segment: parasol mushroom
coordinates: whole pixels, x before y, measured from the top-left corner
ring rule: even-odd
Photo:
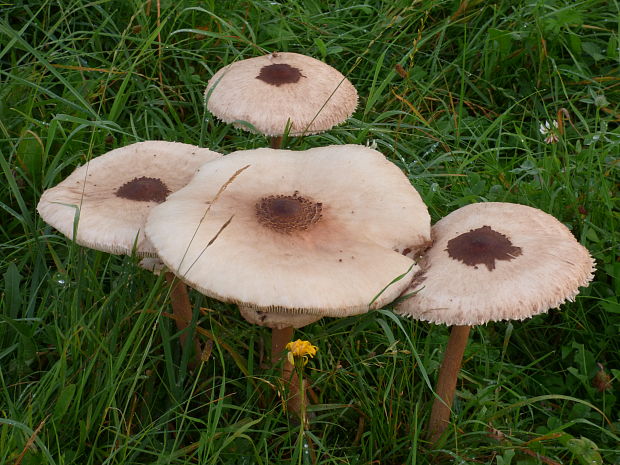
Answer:
[[[518,204],[489,202],[469,205],[456,210],[435,224],[432,229],[433,245],[420,260],[422,270],[416,275],[405,294],[414,293],[397,306],[397,313],[417,319],[453,326],[439,374],[434,402],[429,423],[428,438],[433,445],[437,442],[447,427],[458,375],[471,326],[499,320],[521,320],[557,307],[567,300],[573,300],[582,286],[586,286],[593,277],[594,262],[587,249],[577,242],[569,230],[554,217],[538,209]]]
[[[161,141],[144,141],[113,150],[95,158],[74,170],[65,180],[43,193],[37,207],[38,212],[45,221],[66,236],[79,244],[93,249],[116,254],[131,254],[135,251],[136,255],[144,257],[156,257],[156,252],[144,234],[144,225],[152,207],[164,201],[168,195],[186,185],[200,166],[221,156],[216,152],[189,144]],[[167,272],[165,277],[171,286],[171,296],[177,328],[181,331],[191,322],[192,314],[185,286]],[[186,340],[186,335],[181,333],[181,344]]]
[[[165,264],[186,282],[206,295],[228,302],[239,304],[244,312],[252,309],[269,313],[343,317],[382,307],[396,298],[408,284],[417,268],[413,256],[428,245],[430,238],[430,217],[419,195],[402,172],[379,152],[363,146],[347,145],[314,148],[304,151],[261,149],[235,152],[204,166],[192,181],[153,210],[147,222],[146,232]],[[293,331],[290,325],[272,329],[272,347],[285,347]],[[249,165],[219,196],[218,186],[224,185],[233,174]]]
[[[357,92],[354,86],[336,69],[316,59],[296,53],[279,52],[235,62],[219,70],[208,82],[206,93],[208,110],[221,120],[246,130],[254,130],[271,137],[272,147],[279,148],[281,137],[286,132],[294,136],[319,133],[325,131],[349,118],[357,106]]]

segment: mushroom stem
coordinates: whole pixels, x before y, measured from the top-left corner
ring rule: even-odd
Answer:
[[[439,374],[435,392],[437,396],[434,401],[429,422],[428,431],[428,439],[431,444],[435,445],[446,429],[450,420],[451,407],[453,402],[457,381],[457,377],[461,367],[464,351],[467,344],[471,326],[453,326],[450,335]]]
[[[305,401],[306,395],[300,396],[300,381],[293,365],[285,357],[282,368],[282,380],[287,387],[289,395],[286,401],[287,410],[301,416],[302,410],[302,403]],[[272,366],[280,361],[284,354],[285,347],[292,339],[294,331],[294,327],[287,327],[282,329],[272,328]],[[305,383],[303,385],[305,389]]]
[[[270,147],[274,149],[279,149],[281,148],[282,140],[282,136],[270,136]]]
[[[188,294],[186,285],[171,272],[166,272],[165,276],[167,283],[171,286],[170,297],[173,310],[173,314],[177,329],[180,333],[180,342],[182,347],[185,348],[187,339],[191,335],[185,330],[192,321],[193,314],[191,305]],[[193,344],[195,352],[195,363],[199,363],[201,355],[201,348],[197,337],[193,335]]]
[[[286,346],[292,339],[294,331],[294,327],[285,327],[287,328],[279,329],[273,328],[272,331],[271,356],[272,360],[272,365],[274,365],[282,358],[284,350]]]

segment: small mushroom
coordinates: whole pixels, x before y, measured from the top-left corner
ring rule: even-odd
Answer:
[[[135,251],[136,255],[144,257],[156,257],[156,252],[143,233],[146,219],[153,207],[165,201],[168,195],[186,185],[200,166],[222,156],[208,149],[188,144],[162,141],[145,141],[119,148],[92,159],[84,165],[77,168],[64,181],[44,192],[38,204],[37,209],[43,220],[80,245],[94,249],[115,254],[130,254]],[[165,277],[172,287],[171,295],[177,328],[181,331],[187,327],[193,316],[184,284],[173,281],[175,276],[168,272]],[[187,335],[181,334],[181,344],[185,341]]]
[[[425,321],[453,326],[440,371],[429,425],[428,438],[434,445],[447,428],[458,375],[471,326],[499,320],[521,320],[557,307],[567,300],[573,300],[582,286],[587,286],[593,277],[594,261],[587,250],[577,242],[569,230],[554,217],[538,209],[518,204],[489,202],[469,205],[456,210],[435,224],[432,229],[433,245],[421,259],[421,269],[404,295],[414,293],[397,306],[397,313]]]
[[[325,131],[349,118],[357,106],[357,90],[339,71],[316,59],[296,53],[279,52],[257,57],[238,61],[219,70],[209,81],[206,91],[208,110],[221,120],[246,130],[255,130],[272,138],[272,148],[279,148],[280,138],[288,129],[288,133],[295,136],[318,133]]]

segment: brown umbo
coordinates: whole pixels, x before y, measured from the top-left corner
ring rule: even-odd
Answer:
[[[594,262],[587,249],[577,242],[569,230],[554,217],[537,209],[522,205],[506,203],[479,203],[460,208],[439,221],[432,229],[433,245],[423,256],[420,263],[422,269],[414,278],[405,294],[410,296],[398,305],[396,313],[431,322],[453,325],[451,334],[439,375],[428,434],[430,441],[435,444],[447,427],[458,374],[471,326],[499,320],[521,320],[557,307],[567,300],[573,300],[582,286],[586,286],[593,277]]]
[[[462,234],[448,241],[446,251],[450,257],[460,261],[467,265],[476,268],[477,265],[484,264],[490,272],[495,268],[495,260],[512,260],[517,256],[521,255],[521,249],[512,245],[509,239],[504,235],[495,231],[489,226],[483,226]]]
[[[261,80],[266,83],[277,87],[286,84],[293,84],[299,81],[303,76],[298,68],[293,67],[285,63],[280,64],[274,64],[263,66],[260,70],[259,74],[256,78]]]
[[[258,222],[274,231],[286,234],[299,230],[307,230],[321,218],[322,204],[303,197],[298,196],[298,191],[291,195],[274,195],[261,198],[256,205],[256,215]]]
[[[119,187],[115,194],[118,197],[140,202],[152,202],[161,203],[165,200],[170,191],[166,185],[161,179],[151,177],[141,176],[140,178],[136,177]]]

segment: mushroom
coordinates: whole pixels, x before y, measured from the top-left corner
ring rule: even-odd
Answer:
[[[433,245],[420,260],[422,270],[416,275],[405,294],[413,294],[397,305],[397,313],[433,323],[441,323],[453,326],[440,370],[429,425],[428,438],[433,445],[437,442],[447,427],[458,375],[471,326],[499,320],[521,320],[557,307],[567,300],[573,300],[582,286],[587,286],[593,277],[594,262],[587,249],[577,242],[569,230],[554,217],[538,209],[518,204],[489,202],[473,204],[458,209],[436,223],[432,229]]]
[[[287,132],[292,135],[314,134],[325,131],[349,118],[357,106],[357,90],[339,71],[316,59],[296,53],[280,52],[235,62],[219,70],[208,82],[206,92],[208,110],[217,117],[242,129],[256,131],[271,137],[272,148],[279,148],[281,136]]]
[[[119,148],[92,159],[76,169],[62,182],[44,192],[38,204],[37,209],[43,220],[80,245],[115,254],[130,254],[134,252],[140,257],[156,257],[156,252],[143,233],[146,219],[152,208],[165,200],[168,195],[186,185],[200,166],[222,156],[208,149],[182,143],[159,141],[145,141]],[[171,273],[166,273],[166,278],[172,287],[171,295],[175,320],[180,332],[191,322],[192,314],[185,286],[175,280]],[[187,337],[181,334],[181,344]]]
[[[426,247],[430,239],[430,220],[426,207],[417,192],[398,168],[377,151],[358,145],[315,147],[305,151],[261,149],[234,152],[203,167],[186,187],[170,195],[166,202],[153,209],[146,224],[146,233],[166,265],[185,281],[208,296],[269,312],[305,313],[326,316],[343,316],[367,312],[371,308],[378,308],[397,297],[418,267],[411,256]],[[240,168],[250,166],[211,204],[218,188]],[[392,280],[402,274],[406,276],[389,286]],[[211,209],[204,215],[207,204]]]
[[[154,208],[147,222],[146,233],[166,265],[185,281],[204,294],[224,301],[239,304],[245,314],[251,310],[269,313],[343,317],[382,307],[396,298],[405,288],[418,268],[412,257],[427,246],[430,240],[430,218],[425,205],[404,174],[380,153],[370,148],[356,145],[315,147],[305,151],[262,149],[235,152],[206,165],[186,187],[169,196],[166,202]],[[290,325],[272,329],[273,346],[282,347],[290,340],[292,330]],[[235,173],[249,165],[214,201],[220,187]]]

